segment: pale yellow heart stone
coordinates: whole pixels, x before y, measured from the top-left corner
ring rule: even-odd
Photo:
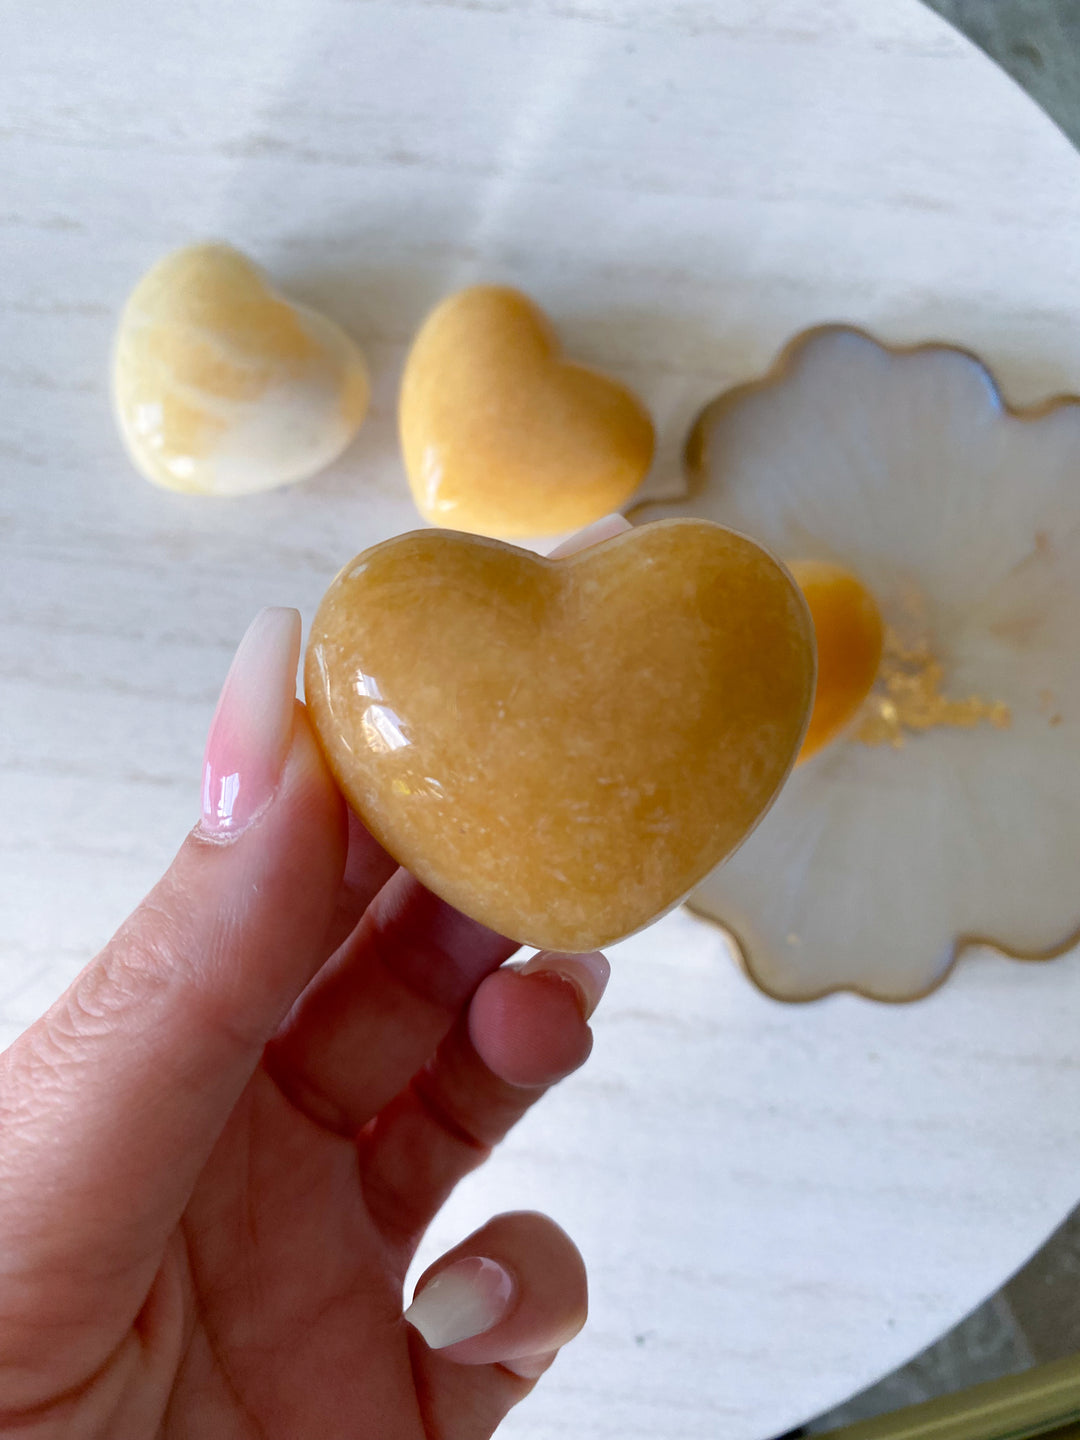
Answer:
[[[170,489],[206,495],[234,496],[254,493],[308,478],[335,460],[352,440],[366,413],[369,390],[367,368],[359,349],[338,325],[305,306],[290,303],[274,292],[252,261],[226,244],[208,243],[182,249],[161,259],[136,286],[121,315],[114,352],[113,391],[118,424],[134,463],[147,479]]]
[[[399,414],[401,440],[409,482],[420,514],[434,525],[507,538],[561,534],[582,527],[622,507],[639,486],[651,464],[655,434],[648,414],[632,392],[608,377],[562,359],[554,332],[543,313],[522,293],[506,287],[475,286],[448,297],[428,316],[414,343],[403,375]]]
[[[620,939],[669,909],[741,842],[773,801],[799,751],[814,695],[815,652],[808,607],[788,572],[755,543],[707,521],[673,520],[642,527],[565,558],[550,560],[499,542],[450,532],[420,531],[388,540],[354,559],[333,582],[316,614],[305,663],[306,700],[325,755],[351,806],[392,856],[442,898],[500,933],[541,948],[582,951]]]

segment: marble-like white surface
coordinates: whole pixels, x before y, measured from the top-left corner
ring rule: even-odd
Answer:
[[[653,408],[663,437],[654,482],[669,481],[689,416],[717,388],[758,371],[793,330],[822,319],[854,319],[893,339],[950,338],[983,352],[1017,401],[1080,385],[1080,163],[1047,119],[984,58],[912,0],[287,0],[250,6],[51,0],[45,7],[0,6],[0,666],[0,1031],[8,1038],[38,1013],[155,878],[195,815],[202,738],[234,643],[261,604],[313,605],[332,574],[356,549],[415,523],[395,448],[393,397],[408,338],[432,301],[478,277],[521,283],[547,306],[574,352],[636,384]],[[536,1112],[488,1168],[465,1184],[430,1239],[440,1247],[499,1207],[543,1206],[573,1232],[591,1264],[593,1321],[503,1433],[525,1440],[605,1436],[761,1440],[868,1383],[945,1329],[1021,1264],[1080,1196],[1078,1012],[1080,959],[1036,969],[975,957],[933,998],[904,1010],[842,998],[799,1010],[767,1002],[732,968],[714,934],[678,914],[618,949],[590,1066]],[[313,483],[242,502],[208,502],[155,491],[131,472],[108,412],[108,355],[116,311],[139,273],[167,248],[216,235],[249,249],[281,283],[346,324],[373,364],[373,414],[345,458]]]

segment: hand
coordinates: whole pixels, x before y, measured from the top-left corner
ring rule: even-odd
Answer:
[[[208,740],[201,821],[151,895],[48,1013],[0,1057],[0,1434],[41,1440],[156,1437],[421,1440],[483,1440],[585,1322],[587,1289],[580,1255],[555,1223],[531,1212],[497,1216],[427,1271],[403,1317],[403,1277],[421,1235],[449,1193],[552,1083],[584,1062],[592,1043],[586,1021],[607,980],[603,956],[538,956],[521,969],[499,968],[516,947],[450,909],[399,869],[346,811],[294,696],[300,621],[294,611],[266,610],[253,624],[231,669]]]

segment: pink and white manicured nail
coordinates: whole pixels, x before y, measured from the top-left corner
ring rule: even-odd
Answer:
[[[472,1256],[457,1261],[440,1272],[418,1293],[403,1317],[418,1330],[430,1348],[440,1349],[487,1332],[507,1314],[514,1292],[514,1282],[508,1271],[496,1261],[483,1257]]]
[[[557,559],[566,557],[600,543],[633,528],[623,516],[617,512],[605,516],[571,535],[552,550],[547,558]]]
[[[587,1021],[595,1011],[602,997],[610,977],[610,964],[602,952],[593,952],[566,954],[557,952],[540,951],[519,967],[518,973],[522,975],[552,974],[569,983],[577,994],[583,1018]]]
[[[201,831],[218,838],[240,834],[266,805],[278,784],[292,733],[301,629],[299,612],[285,608],[266,608],[256,617],[241,641],[225,681],[208,736],[203,773]]]

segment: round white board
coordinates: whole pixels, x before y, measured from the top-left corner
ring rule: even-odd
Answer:
[[[663,437],[653,484],[667,483],[691,413],[720,387],[758,372],[789,334],[818,320],[853,319],[891,339],[950,338],[982,352],[1018,402],[1080,384],[1080,163],[1051,123],[984,58],[914,0],[696,0],[269,0],[258,9],[193,0],[152,7],[131,0],[56,0],[43,11],[8,9],[0,71],[0,422],[4,715],[1,737],[0,1019],[7,1038],[34,1017],[151,883],[194,818],[201,742],[232,647],[261,604],[313,606],[332,573],[357,549],[415,523],[396,452],[392,407],[406,343],[425,310],[445,291],[481,277],[521,284],[548,308],[574,354],[622,374],[651,402]],[[546,1207],[576,1236],[592,1268],[593,1320],[503,1433],[524,1440],[606,1436],[762,1440],[871,1381],[947,1328],[1021,1263],[1080,1196],[1079,959],[1033,969],[975,956],[929,1001],[896,1010],[845,998],[794,1010],[762,999],[730,964],[716,935],[679,913],[618,949],[593,1058],[458,1195],[431,1238],[440,1248],[497,1208]],[[106,377],[113,318],[133,280],[165,249],[214,235],[249,249],[282,283],[343,321],[369,353],[375,377],[373,417],[334,470],[301,488],[236,503],[196,501],[154,491],[131,473],[109,418]]]

